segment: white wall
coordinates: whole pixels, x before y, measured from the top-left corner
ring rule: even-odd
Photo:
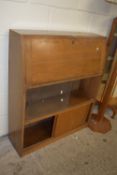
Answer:
[[[46,29],[50,30],[51,29],[60,30],[83,31],[92,32],[104,35],[108,35],[112,20],[113,17],[117,15],[117,6],[112,5],[105,2],[105,0],[0,0],[0,136],[7,134],[8,130],[8,109],[7,105],[8,87],[8,30],[11,28],[27,28]]]

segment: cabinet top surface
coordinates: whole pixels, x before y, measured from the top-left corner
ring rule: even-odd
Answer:
[[[94,33],[77,32],[67,31],[56,31],[52,30],[54,31],[50,30],[52,31],[46,30],[28,30],[24,29],[26,30],[20,29],[14,29],[12,30],[13,29],[9,30],[18,33],[16,34],[25,35],[42,35],[57,36],[70,36],[79,37],[77,36],[86,37],[105,37]]]

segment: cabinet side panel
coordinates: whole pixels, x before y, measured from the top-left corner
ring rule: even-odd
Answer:
[[[24,107],[25,102],[25,98],[24,93],[25,93],[24,88],[24,71],[23,56],[23,52],[22,37],[14,32],[12,31],[10,31],[9,48],[9,137],[17,151],[18,151],[20,155],[21,153],[23,141],[23,129],[24,117],[25,105]]]

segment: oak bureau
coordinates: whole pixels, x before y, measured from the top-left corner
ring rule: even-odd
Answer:
[[[82,128],[87,126],[92,106],[95,101],[99,87],[104,67],[105,61],[106,37],[95,35],[96,34],[79,33],[65,32],[22,30],[10,30],[9,49],[9,138],[19,154],[22,156],[48,144],[64,136],[74,132]]]

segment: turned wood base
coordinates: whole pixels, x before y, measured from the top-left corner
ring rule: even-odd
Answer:
[[[109,120],[104,117],[102,117],[104,118],[99,121],[97,119],[98,115],[97,117],[97,114],[93,114],[93,115],[88,124],[88,126],[91,130],[95,132],[106,133],[111,130],[111,124]]]

